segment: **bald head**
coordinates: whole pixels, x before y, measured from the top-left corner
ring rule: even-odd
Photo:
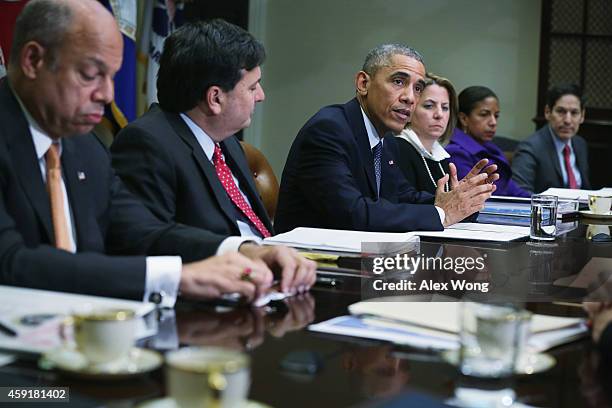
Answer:
[[[94,35],[99,36],[107,35],[106,40],[117,40],[121,41],[121,35],[113,15],[97,0],[61,0],[74,14],[73,26],[71,28],[74,34]]]
[[[20,64],[17,56],[28,42],[34,41],[44,47],[46,51],[47,62],[52,68],[57,65],[58,52],[70,34],[82,34],[83,30],[89,28],[95,30],[102,24],[114,30],[120,39],[120,35],[113,17],[108,10],[97,1],[93,0],[31,0],[26,5],[16,21],[13,38],[12,49],[15,56],[8,62],[15,68]]]
[[[113,77],[122,64],[123,40],[112,14],[96,0],[31,0],[24,8],[16,23],[12,54],[8,72],[8,80],[28,111],[44,131],[53,138],[89,132],[101,119],[105,105],[113,100]]]

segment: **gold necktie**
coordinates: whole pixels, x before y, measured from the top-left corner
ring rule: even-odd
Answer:
[[[47,190],[49,195],[53,228],[54,229],[55,247],[71,252],[72,248],[68,232],[68,226],[64,209],[64,202],[61,184],[62,182],[60,157],[59,152],[59,147],[57,143],[52,144],[45,155],[46,163],[46,172]]]

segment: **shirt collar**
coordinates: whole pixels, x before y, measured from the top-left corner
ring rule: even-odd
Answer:
[[[382,140],[384,145],[383,139],[379,136],[374,126],[366,114],[364,110],[360,107],[364,122],[371,150]]]
[[[209,161],[211,161],[214,153],[215,147],[215,143],[209,135],[190,118],[185,113],[180,113],[180,116],[193,133],[204,152]]]
[[[553,130],[550,125],[547,125],[550,134],[555,146],[557,152],[562,152],[565,146],[568,145],[570,148],[570,152],[573,152],[573,148],[571,143],[571,139],[566,141],[563,140],[558,137]]]
[[[39,161],[43,158],[53,142],[53,139],[45,132],[42,129],[31,115],[17,94],[14,91],[14,95],[28,123],[29,129],[31,134],[37,157]],[[62,145],[61,140],[58,140],[60,157],[62,152]]]
[[[440,143],[436,140],[432,147],[432,152],[427,151],[420,140],[415,132],[412,129],[408,128],[402,131],[397,137],[401,138],[405,140],[409,143],[419,152],[426,158],[438,162],[450,157],[448,153]]]

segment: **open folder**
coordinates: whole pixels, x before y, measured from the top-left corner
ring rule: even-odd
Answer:
[[[349,306],[350,316],[342,316],[309,326],[309,330],[324,333],[382,340],[422,349],[446,350],[459,348],[459,321],[461,302],[452,301],[435,301],[431,302],[413,301],[407,297],[385,301],[362,301]],[[531,335],[527,344],[532,351],[540,352],[583,337],[588,331],[583,319],[534,314],[531,323]]]
[[[455,301],[421,302],[410,301],[410,296],[389,301],[365,301],[356,303],[349,306],[350,313],[354,315],[363,315],[374,316],[391,320],[451,333],[459,333],[460,328],[459,321],[459,315],[462,302]],[[534,314],[531,323],[531,332],[535,333],[565,328],[580,323],[583,319]]]
[[[0,285],[0,323],[11,331],[16,332],[15,336],[9,335],[5,332],[0,332],[0,350],[4,350],[24,354],[39,354],[58,347],[61,343],[60,332],[60,325],[64,318],[84,306],[95,308],[129,309],[135,312],[136,316],[142,317],[154,310],[155,304],[128,300],[48,291]],[[144,319],[140,319],[137,328],[136,338],[144,338],[155,334],[157,327],[150,327],[145,324]]]

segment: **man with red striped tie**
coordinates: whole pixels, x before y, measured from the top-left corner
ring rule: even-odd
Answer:
[[[235,134],[250,125],[256,103],[263,101],[265,96],[260,84],[262,63],[265,57],[263,45],[243,29],[222,20],[215,20],[208,22],[188,23],[179,28],[166,39],[160,62],[157,83],[158,104],[153,104],[147,113],[126,127],[118,134],[112,147],[113,166],[125,183],[159,219],[197,227],[223,235],[234,236],[238,242],[269,237],[273,232],[273,227],[256,188],[243,151]],[[277,263],[282,270],[281,289],[291,292],[303,292],[313,284],[315,279],[315,266],[291,249],[249,246],[259,251],[268,252],[267,263]]]
[[[576,134],[585,117],[584,101],[581,89],[575,84],[563,84],[552,87],[547,94],[547,102],[544,111],[548,123],[520,144],[513,158],[512,165],[513,179],[524,189],[533,193],[539,193],[551,187],[578,189],[590,189],[589,170],[586,141]]]

